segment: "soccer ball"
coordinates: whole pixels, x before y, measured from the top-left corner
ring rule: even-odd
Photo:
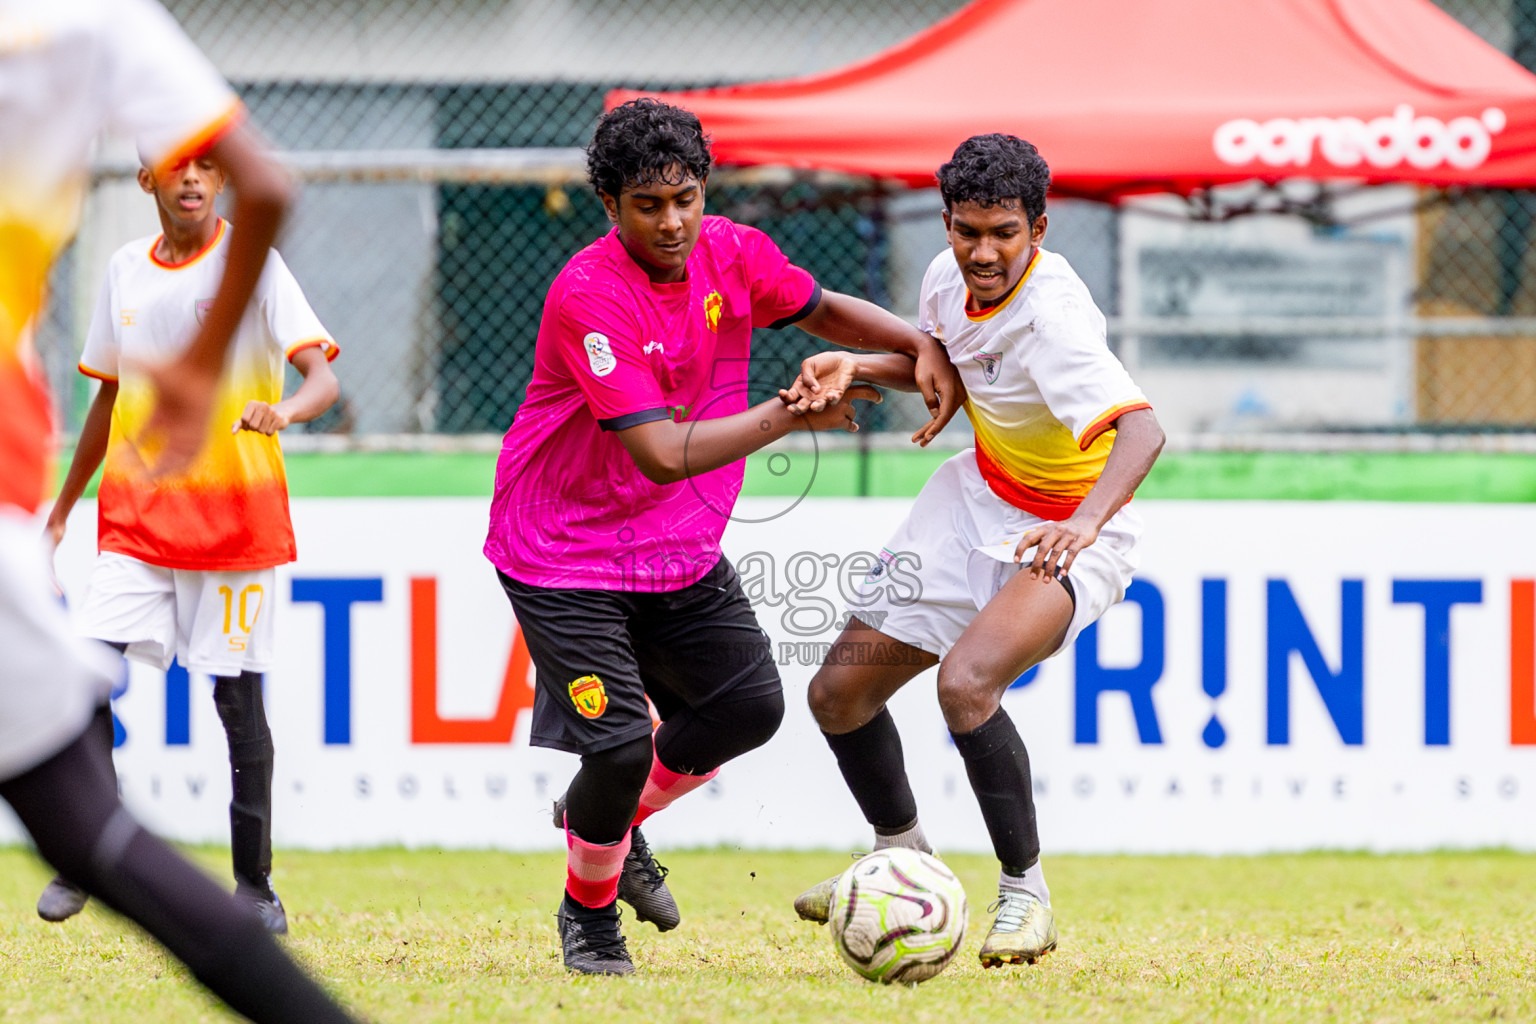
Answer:
[[[917,983],[933,977],[944,969],[963,940],[967,919],[967,901],[962,885],[953,872],[934,856],[906,848],[887,848],[862,857],[839,878],[831,902],[829,922],[833,942],[844,961],[863,978],[883,983]]]

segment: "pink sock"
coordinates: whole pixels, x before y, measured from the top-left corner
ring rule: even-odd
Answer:
[[[589,908],[599,908],[614,902],[624,860],[631,847],[631,839],[627,832],[619,842],[608,845],[599,845],[586,842],[567,829],[568,867],[566,891],[573,900]]]
[[[671,805],[674,801],[710,781],[718,774],[718,768],[705,775],[688,775],[675,772],[665,767],[653,753],[653,764],[640,798],[635,824],[639,825],[655,813]]]

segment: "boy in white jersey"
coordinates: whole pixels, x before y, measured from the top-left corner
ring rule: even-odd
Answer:
[[[66,614],[54,596],[32,515],[44,497],[52,448],[51,412],[30,337],[40,315],[49,267],[75,230],[93,139],[108,123],[141,136],[157,166],[211,153],[229,171],[241,231],[198,334],[178,359],[148,370],[155,392],[151,429],[160,448],[153,465],[162,472],[190,462],[205,438],[213,393],[228,346],[257,281],[291,192],[286,176],[243,123],[243,107],[162,7],[148,0],[0,0],[0,265],[0,652],[0,792],[47,861],[111,908],[140,924],[234,1011],[259,1024],[344,1024],[351,1019],[288,959],[253,914],[134,821],[118,799],[109,759],[91,729],[93,709],[105,699],[111,674],[97,646],[70,634]]]
[[[947,725],[962,757],[1002,868],[995,922],[979,953],[984,966],[1036,961],[1056,946],[1056,927],[1042,870],[1027,751],[999,699],[1020,673],[1060,651],[1123,596],[1138,562],[1139,515],[1127,504],[1161,449],[1163,434],[1144,397],[1106,345],[1105,319],[1062,256],[1042,250],[1049,169],[1032,145],[1009,135],[985,135],[968,139],[938,172],[950,247],[933,260],[922,285],[919,326],[940,338],[964,382],[977,445],[945,462],[930,479],[863,586],[849,623],[809,686],[809,704],[857,801],[876,832],[876,847],[907,846],[931,853],[904,769],[900,739],[885,703],[898,689],[926,668],[938,665],[938,698]],[[812,411],[854,382],[886,371],[879,356],[823,353],[811,358],[785,399]],[[922,583],[917,600],[902,600],[881,583],[893,560],[900,558]],[[800,917],[825,922],[834,878],[803,893],[795,905]],[[885,657],[856,658],[858,646]]]
[[[178,655],[185,669],[214,677],[214,700],[227,734],[232,775],[231,844],[237,894],[252,904],[269,931],[287,931],[286,913],[270,885],[273,748],[262,700],[263,675],[272,661],[274,568],[296,557],[281,450],[276,433],[290,424],[314,419],[333,404],[339,387],[328,363],[339,351],[277,253],[272,251],[232,344],[215,403],[215,427],[200,455],[184,473],[150,478],[137,440],[145,423],[147,388],[136,366],[177,356],[196,331],[223,271],[233,229],[214,209],[225,180],[216,162],[205,157],[152,171],[147,157],[137,180],[156,201],[163,234],[127,243],[112,257],[80,362],[80,371],[101,381],[63,487],[46,526],[56,543],[62,538],[70,512],[105,456],[106,466],[98,495],[100,552],[78,623],[83,634],[164,671]],[[37,905],[45,920],[61,921],[79,912],[87,896],[62,876],[49,883]],[[294,395],[281,401],[285,356],[305,378]],[[111,753],[110,714],[102,710],[96,727],[101,744]]]

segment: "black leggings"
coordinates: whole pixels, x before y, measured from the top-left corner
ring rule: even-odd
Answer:
[[[697,709],[681,706],[660,710],[665,719],[654,735],[655,757],[667,768],[680,774],[706,775],[725,762],[765,743],[777,730],[785,710],[782,692],[776,685],[754,694],[731,695]],[[605,844],[622,840],[633,822],[652,761],[653,738],[648,735],[582,758],[582,764],[566,794],[566,825],[586,842]]]
[[[271,813],[274,746],[264,707],[262,674],[248,671],[235,676],[214,678],[214,702],[226,734],[231,772],[232,799],[230,804],[231,852],[235,878],[263,897],[271,896],[268,880],[271,872]],[[98,712],[91,729],[108,755],[107,770],[115,772],[110,757],[115,742],[110,710],[104,706]],[[121,642],[103,641],[122,654],[128,645]]]
[[[238,677],[217,677],[214,681],[214,701],[226,733],[231,769],[232,797],[230,805],[231,849],[235,877],[263,895],[268,895],[268,878],[271,872],[271,813],[274,748],[264,708],[262,674],[243,671]]]
[[[345,1022],[351,1019],[282,953],[254,915],[133,820],[119,802],[108,752],[103,750],[94,729],[89,730],[47,761],[0,785],[0,793],[33,837],[39,852],[58,872],[113,909],[137,922],[189,967],[194,976],[239,1013],[256,1022]]]

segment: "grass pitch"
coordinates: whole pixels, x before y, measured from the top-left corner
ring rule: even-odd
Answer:
[[[1536,857],[1497,852],[1408,856],[1318,855],[1235,858],[1052,857],[1046,863],[1062,935],[1060,949],[1036,967],[982,971],[976,959],[996,881],[990,857],[950,856],[970,895],[970,925],[963,949],[945,974],[913,989],[866,984],[841,965],[822,928],[796,921],[788,903],[800,889],[847,865],[846,855],[660,850],[684,916],[682,927],[665,936],[625,918],[639,973],[632,979],[572,978],[561,967],[553,914],[564,872],[558,855],[386,850],[325,854],[279,851],[276,880],[293,924],[287,946],[347,1002],[375,1022],[590,1021],[935,1022],[998,1021],[1415,1021],[1536,1020]],[[230,1019],[190,983],[182,969],[131,928],[94,908],[64,926],[45,925],[32,910],[47,873],[29,853],[11,848],[0,855],[0,1020],[35,1022],[117,1021],[150,1024]],[[227,853],[201,848],[192,854],[219,876],[227,875]]]

